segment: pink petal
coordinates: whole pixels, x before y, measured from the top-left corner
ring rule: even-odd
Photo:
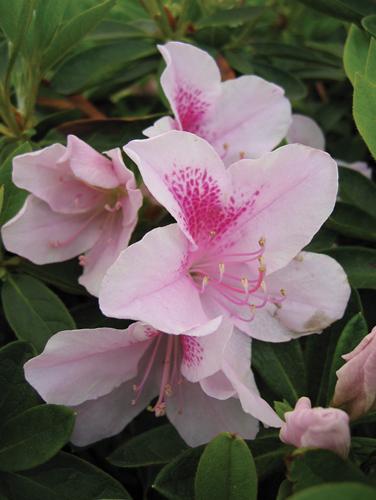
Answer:
[[[43,353],[27,362],[24,367],[26,380],[36,389],[43,399],[49,403],[60,404],[71,406],[80,404],[89,399],[95,399],[108,393],[137,374],[138,363],[148,347],[150,343],[146,328],[133,323],[127,330],[119,330],[107,328],[103,328],[88,330],[77,330],[60,332],[52,337],[47,343]]]
[[[118,178],[114,170],[112,162],[107,158],[93,149],[93,148],[77,137],[73,135],[68,135],[66,154],[60,159],[60,163],[67,162],[75,176],[87,184],[107,189],[118,187],[119,182]]]
[[[137,319],[144,321],[152,325],[158,330],[175,334],[183,333],[207,322],[208,318],[202,309],[199,294],[187,272],[186,262],[188,251],[188,241],[175,223],[151,231],[140,241],[125,249],[107,273],[103,281],[99,295],[100,307],[104,314],[111,317]]]
[[[270,342],[285,342],[294,338],[294,334],[280,321],[274,317],[274,309],[270,308],[270,306],[267,306],[256,311],[254,319],[250,322],[241,321],[235,318],[234,322],[237,328],[251,337],[260,340]]]
[[[321,129],[314,120],[306,116],[298,114],[292,114],[292,123],[287,133],[286,138],[288,143],[297,143],[322,150],[325,150],[325,137]]]
[[[230,321],[224,320],[219,327],[214,333],[204,336],[198,338],[185,335],[181,337],[183,352],[181,368],[181,372],[185,378],[191,382],[196,382],[217,372],[221,367],[223,354],[227,343],[233,331],[233,327]]]
[[[243,229],[243,237],[237,251],[257,249],[260,236],[266,240],[264,258],[268,274],[288,264],[293,258],[312,238],[333,210],[336,199],[338,184],[338,171],[336,163],[327,153],[304,146],[295,144],[284,146],[256,160],[242,160],[230,166],[228,170],[233,177],[234,189],[242,193],[257,194],[250,219]]]
[[[268,291],[277,296],[280,289],[284,289],[286,293],[286,298],[282,304],[280,309],[276,309],[275,316],[287,327],[294,332],[306,334],[320,332],[336,320],[340,319],[343,315],[351,292],[347,277],[343,269],[334,259],[325,255],[306,252],[301,252],[289,265],[269,276],[266,281]]]
[[[133,173],[130,169],[126,167],[123,161],[121,149],[119,148],[115,148],[105,152],[105,156],[109,157],[112,162],[112,168],[118,180],[118,183],[126,186],[127,190],[136,188],[136,183],[135,178]]]
[[[230,179],[223,163],[213,148],[203,139],[187,132],[171,131],[151,139],[131,141],[124,149],[137,165],[141,173],[145,184],[154,197],[166,208],[177,221],[185,235],[195,244],[202,235],[202,230],[209,234],[210,221],[216,209],[224,202],[225,194],[230,189]]]
[[[189,446],[198,446],[209,441],[218,434],[222,432],[227,432],[236,433],[245,439],[253,439],[256,435],[258,431],[258,422],[243,411],[237,399],[231,398],[223,401],[207,396],[202,390],[199,383],[194,384],[187,382],[183,382],[179,390],[168,399],[167,406],[167,415],[169,419]]]
[[[166,62],[166,68],[161,76],[161,85],[174,113],[180,129],[201,135],[206,117],[220,91],[220,84],[221,78],[219,70],[213,58],[204,51],[191,45],[178,42],[170,42],[162,46],[157,46]]]
[[[13,161],[13,181],[17,186],[30,192],[42,200],[49,204],[52,210],[64,213],[78,213],[87,211],[94,208],[101,199],[103,195],[99,192],[94,190],[79,180],[74,177],[67,163],[59,163],[60,159],[65,155],[66,148],[58,143],[38,151],[16,156]]]
[[[102,230],[103,216],[88,213],[80,214],[61,214],[52,211],[46,203],[30,195],[19,213],[2,227],[2,236],[4,244],[8,250],[30,260],[36,264],[44,264],[63,261],[78,255],[91,248],[100,235]]]
[[[147,127],[144,131],[143,129],[143,134],[147,137],[153,137],[161,134],[162,133],[172,130],[177,129],[178,127],[175,120],[172,118],[168,116],[160,118],[152,125],[153,126]]]
[[[256,76],[244,76],[221,83],[221,94],[215,104],[215,108],[208,119],[206,127],[208,137],[227,165],[242,158],[253,158],[258,157],[271,150],[279,144],[286,134],[291,122],[291,107],[289,101],[284,95],[283,89]]]
[[[234,396],[236,397],[236,391],[229,380],[224,373],[220,370],[212,375],[200,381],[200,385],[203,391],[209,396],[213,397],[217,399],[224,400]]]

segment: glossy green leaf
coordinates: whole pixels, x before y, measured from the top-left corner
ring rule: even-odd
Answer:
[[[209,498],[215,498],[218,500],[256,500],[257,496],[257,477],[254,460],[248,447],[242,439],[234,435],[227,433],[222,433],[211,441],[206,447],[200,459],[195,480],[195,498],[198,500],[205,500]]]
[[[159,464],[166,464],[176,457],[188,447],[172,425],[166,424],[138,435],[125,442],[113,451],[107,459],[111,464],[120,467],[141,467]]]
[[[252,344],[252,365],[262,379],[273,392],[278,399],[285,399],[293,406],[299,397],[306,394],[307,390],[306,379],[306,374],[301,346],[297,340],[284,343],[271,343],[255,340]]]
[[[31,147],[28,143],[24,143],[12,152],[11,154],[0,167],[0,185],[2,185],[4,189],[3,207],[0,216],[0,225],[2,225],[14,216],[22,207],[27,196],[27,192],[15,186],[12,181],[13,158],[18,155],[27,153],[31,151]]]
[[[31,386],[25,380],[23,366],[26,362],[36,354],[31,345],[20,341],[15,341],[4,346],[0,351],[0,423],[4,423],[11,418],[40,403],[40,398]]]
[[[345,269],[351,285],[355,288],[365,288],[376,289],[376,250],[371,248],[351,246],[343,246],[326,252],[329,255],[336,259]]]
[[[372,15],[366,16],[366,17],[362,19],[362,24],[363,26],[372,36],[376,37],[376,14],[374,14]]]
[[[292,500],[347,500],[374,500],[376,495],[376,489],[365,485],[348,482],[340,484],[333,483],[333,484],[322,485],[309,488],[290,497],[288,497]]]
[[[65,23],[57,33],[51,42],[43,57],[42,66],[44,70],[57,65],[66,55],[69,51],[73,49],[80,40],[102,20],[113,6],[116,0],[106,0],[98,3],[89,9],[82,12]]]
[[[376,137],[374,123],[374,118],[376,115],[376,83],[371,82],[357,72],[355,79],[353,109],[354,119],[358,129],[369,149],[372,155],[376,158]]]
[[[4,284],[2,290],[2,300],[6,318],[16,335],[19,339],[29,341],[35,348],[39,352],[41,352],[49,338],[55,333],[62,330],[68,330],[76,328],[74,322],[68,311],[58,296],[54,293],[42,283],[31,276],[18,274],[14,275],[8,275],[7,280]]]
[[[29,409],[7,421],[0,427],[0,470],[16,472],[32,468],[45,462],[54,456],[68,441],[72,432],[74,423],[74,414],[72,410],[62,406],[52,405],[41,405]]]
[[[333,395],[335,386],[337,379],[336,372],[345,363],[341,356],[352,351],[368,333],[368,326],[362,313],[359,313],[351,319],[346,325],[338,339],[332,360],[329,377],[328,392],[328,401],[330,401]]]
[[[372,216],[360,209],[347,203],[337,202],[337,203],[332,213],[326,223],[326,226],[330,229],[335,231],[343,235],[364,240],[376,242],[376,218]]]
[[[349,31],[344,48],[343,59],[344,67],[347,75],[353,85],[355,84],[355,74],[358,72],[364,75],[367,58],[370,37],[356,25],[352,24]]]
[[[209,16],[203,17],[195,24],[195,28],[198,29],[210,27],[229,26],[236,26],[251,22],[258,18],[264,11],[263,7],[251,6],[244,6],[246,7],[241,7],[217,11],[213,14]]]

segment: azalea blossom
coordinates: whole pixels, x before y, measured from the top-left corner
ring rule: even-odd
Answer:
[[[300,251],[308,243],[333,209],[337,190],[337,166],[327,153],[298,145],[285,146],[258,159],[243,159],[227,168],[211,145],[201,138],[186,132],[171,131],[153,138],[129,143],[124,149],[138,166],[149,191],[171,214],[177,222],[151,231],[140,241],[124,250],[104,278],[99,296],[101,310],[108,316],[145,321],[162,331],[176,335],[195,328],[195,335],[200,335],[200,326],[219,317],[230,317],[239,329],[256,338],[275,342],[288,340],[297,335],[318,332],[343,315],[351,291],[345,273],[339,264],[329,257]]]
[[[338,378],[333,399],[333,405],[344,408],[350,415],[352,419],[358,418],[371,410],[376,408],[376,326],[372,331],[362,340],[354,350],[347,354],[342,356],[346,362],[337,372]]]
[[[325,150],[326,141],[323,132],[317,123],[312,118],[298,114],[292,114],[292,122],[286,137],[288,143],[297,143],[323,150]],[[349,168],[357,171],[371,180],[372,174],[372,170],[366,162],[358,161],[349,163],[342,160],[336,160],[339,166]]]
[[[303,447],[328,449],[338,454],[344,458],[348,456],[351,438],[349,423],[349,416],[344,411],[334,408],[311,407],[311,403],[308,397],[301,397],[297,402],[294,410],[285,413],[286,422],[283,423],[280,432],[280,438],[284,443],[293,445],[299,448]]]
[[[78,255],[84,271],[79,281],[94,295],[98,294],[99,285],[107,268],[113,263],[119,254],[127,245],[137,221],[137,213],[142,203],[142,196],[136,185],[133,173],[124,165],[119,147],[107,152],[105,156],[100,154],[83,141],[70,134],[66,146],[55,144],[38,151],[17,156],[13,161],[13,182],[19,187],[31,192],[19,213],[2,227],[2,236],[4,244],[8,250],[28,259],[37,264],[45,264],[67,260]]]
[[[202,337],[189,336],[189,332],[183,335],[167,335],[141,323],[133,323],[127,330],[103,329],[64,331],[53,336],[48,342],[43,353],[27,362],[25,366],[25,377],[47,402],[67,405],[73,408],[77,414],[75,428],[71,439],[74,444],[82,446],[118,433],[146,406],[158,416],[166,415],[189,445],[196,446],[206,442],[222,431],[236,432],[245,438],[254,438],[258,430],[258,422],[250,414],[270,425],[280,427],[281,421],[268,404],[260,397],[250,368],[251,348],[250,339],[238,331],[234,331],[230,321],[225,321],[212,332],[212,325],[207,325]]]
[[[227,165],[243,157],[258,157],[276,147],[286,135],[291,122],[291,106],[282,88],[255,75],[247,75],[222,82],[219,69],[215,61],[208,53],[194,46],[179,42],[170,42],[158,47],[167,65],[161,77],[161,85],[173,111],[174,117],[162,117],[153,126],[146,129],[143,134],[151,137],[172,129],[191,132],[204,138],[211,143]]]

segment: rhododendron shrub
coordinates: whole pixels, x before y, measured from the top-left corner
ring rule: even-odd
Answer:
[[[2,317],[0,339],[0,496],[2,500],[169,498],[187,500],[226,499],[375,498],[374,459],[376,437],[375,318],[376,261],[375,242],[376,213],[374,177],[376,102],[374,0],[311,2],[304,0],[267,2],[263,0],[189,1],[114,0],[0,1],[1,70],[0,75],[0,264]]]

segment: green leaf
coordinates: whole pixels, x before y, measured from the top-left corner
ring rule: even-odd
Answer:
[[[291,453],[293,447],[283,444],[280,440],[278,431],[263,430],[259,432],[256,438],[247,442],[255,461],[257,475],[260,481],[273,474],[275,474],[280,471],[285,469],[284,458]]]
[[[339,167],[339,195],[342,201],[349,203],[359,208],[370,215],[376,218],[376,184],[357,171],[344,167]]]
[[[290,479],[294,484],[294,492],[319,484],[329,482],[334,480],[340,482],[352,481],[357,482],[366,482],[366,476],[351,462],[343,459],[333,452],[326,450],[312,449],[300,454],[296,454],[292,461],[290,471]]]
[[[374,84],[357,72],[355,79],[353,106],[354,119],[360,133],[367,145],[372,155],[376,158],[376,138],[374,122],[376,114],[376,81]]]
[[[292,500],[347,500],[374,500],[376,493],[376,489],[365,485],[349,482],[345,482],[340,484],[332,483],[333,484],[322,485],[309,488],[290,497],[288,497]]]
[[[355,85],[355,74],[358,72],[364,75],[365,70],[369,45],[370,37],[356,25],[352,24],[349,31],[344,48],[343,58],[343,62],[346,73],[352,84]]]
[[[294,75],[288,72],[276,67],[269,64],[256,62],[252,62],[254,67],[255,73],[263,78],[279,85],[284,88],[285,91],[288,98],[296,100],[301,99],[307,95],[307,89],[303,82]]]
[[[153,487],[160,493],[170,500],[192,500],[195,494],[194,489],[194,479],[200,458],[203,452],[203,446],[186,450],[162,469],[158,474],[154,482]]]
[[[13,472],[20,471],[32,468],[45,462],[55,455],[68,441],[73,429],[74,421],[74,414],[72,410],[62,406],[52,405],[42,405],[29,409],[7,421],[0,429],[0,470]]]
[[[375,14],[364,17],[361,22],[363,26],[372,36],[376,37],[376,14]]]
[[[340,234],[351,237],[376,242],[376,218],[371,216],[360,209],[347,203],[337,202],[333,211],[326,223],[326,226]]]
[[[195,499],[200,500],[206,500],[209,498],[215,498],[218,500],[257,500],[257,477],[254,460],[248,447],[242,439],[234,435],[227,433],[222,433],[211,441],[206,447],[200,459],[195,480]]]
[[[274,404],[274,408],[279,417],[283,420],[284,420],[284,417],[285,413],[293,410],[293,407],[285,400],[281,401],[275,401]]]
[[[195,24],[195,28],[198,29],[210,27],[233,26],[238,26],[255,20],[264,12],[264,8],[255,6],[244,6],[246,7],[241,7],[217,11],[213,14],[209,16],[203,17]]]
[[[285,399],[293,406],[299,397],[306,394],[307,388],[306,374],[301,346],[297,340],[284,343],[271,343],[254,340],[252,344],[252,364],[259,375],[276,396],[281,399]]]
[[[20,274],[18,275],[8,275],[7,280],[4,284],[2,290],[2,299],[5,315],[8,322],[19,339],[29,341],[35,348],[39,352],[41,352],[49,338],[55,333],[62,330],[70,330],[75,328],[74,322],[68,311],[58,296],[38,280],[29,276]]]
[[[370,248],[351,246],[344,246],[324,252],[326,253],[334,258],[343,266],[345,270],[351,285],[355,288],[363,288],[376,289],[376,250]]]
[[[0,183],[4,188],[4,192],[3,207],[0,216],[0,225],[2,225],[14,216],[22,208],[28,193],[25,191],[15,186],[12,181],[12,171],[13,157],[30,152],[31,148],[28,143],[24,143],[12,152],[10,156],[3,163],[0,168]]]
[[[361,19],[362,15],[353,7],[347,6],[343,1],[339,0],[298,0],[302,3],[312,8],[330,16],[343,20],[348,21],[358,21]],[[355,6],[355,2],[353,2],[354,7]]]
[[[311,241],[305,248],[304,250],[312,252],[320,252],[324,250],[330,249],[335,243],[337,236],[335,232],[331,230],[326,227],[322,227],[316,234]]]
[[[106,473],[81,459],[70,454],[61,452],[46,463],[22,474],[1,474],[0,483],[5,491],[5,484],[15,495],[10,499],[25,500],[101,500],[108,499],[131,500],[130,496],[120,483]]]
[[[141,467],[160,464],[166,464],[176,457],[188,447],[171,424],[166,424],[145,432],[130,439],[126,442],[115,449],[107,459],[112,464],[119,467]]]
[[[64,95],[79,93],[96,85],[105,83],[109,81],[123,68],[125,72],[128,63],[135,61],[156,53],[155,45],[147,41],[126,40],[98,46],[90,48],[77,54],[66,60],[58,70],[51,82],[51,85],[54,90]]]
[[[82,12],[65,23],[52,40],[42,59],[42,66],[44,70],[54,66],[62,60],[70,50],[74,48],[78,42],[102,20],[113,6],[116,0],[107,0],[95,5],[89,9]]]
[[[358,313],[347,323],[340,336],[337,342],[336,348],[333,357],[329,375],[328,394],[327,400],[330,401],[333,395],[336,382],[337,381],[336,372],[345,363],[341,356],[352,351],[368,333],[368,326],[362,313]]]
[[[285,60],[294,60],[306,62],[313,62],[336,67],[337,68],[341,66],[341,59],[337,56],[325,51],[302,46],[297,46],[288,44],[268,42],[260,43],[259,42],[251,44],[251,49],[254,54],[258,56],[279,58]]]
[[[23,366],[26,362],[36,354],[31,345],[20,341],[16,341],[8,344],[0,350],[0,422],[3,423],[22,412],[40,403],[40,398],[30,385],[25,381]]]
[[[17,39],[21,27],[20,22],[21,15],[25,0],[15,0],[10,2],[6,0],[0,0],[0,26],[3,31],[8,39],[14,43]]]

